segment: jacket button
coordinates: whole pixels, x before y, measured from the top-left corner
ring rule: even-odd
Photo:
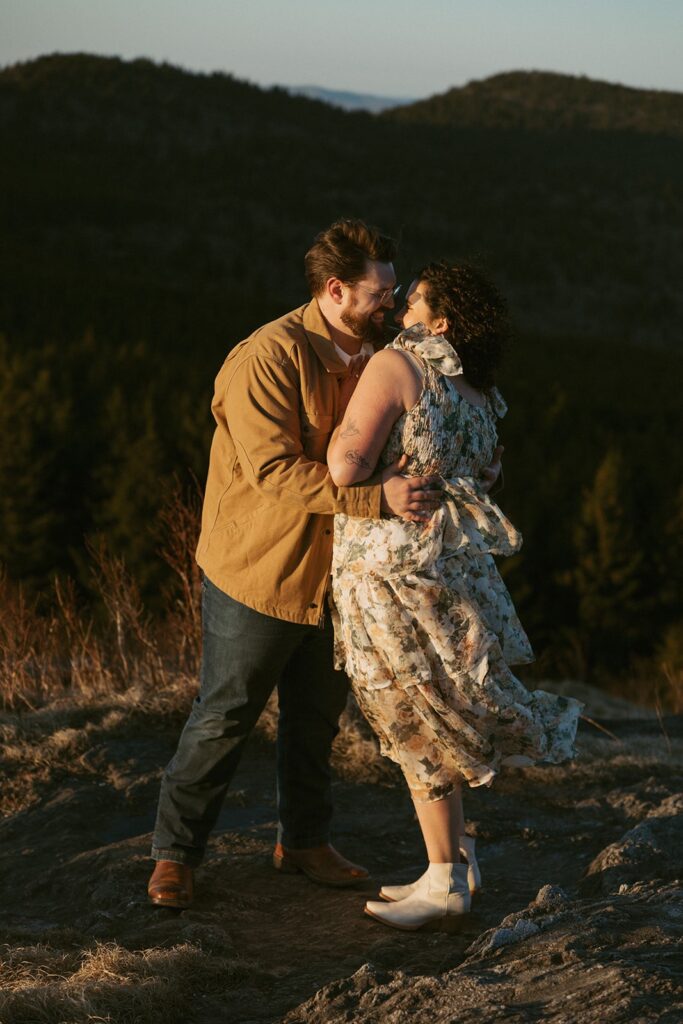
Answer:
[[[325,529],[324,531],[325,535],[329,535],[331,534],[331,530],[329,529]]]

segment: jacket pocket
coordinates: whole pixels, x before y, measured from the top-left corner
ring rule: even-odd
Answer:
[[[334,424],[334,413],[323,411],[316,409],[301,409],[301,423],[302,435],[304,439],[308,436],[313,436],[326,433],[331,434]]]

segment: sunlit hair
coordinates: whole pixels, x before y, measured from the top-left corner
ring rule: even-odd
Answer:
[[[443,317],[448,321],[447,337],[460,357],[465,378],[473,387],[484,390],[494,386],[496,370],[500,363],[504,351],[511,338],[511,330],[506,303],[494,285],[472,266],[465,264],[450,264],[444,260],[430,263],[417,273],[416,278],[424,287],[425,299],[435,319]]]
[[[362,279],[367,272],[366,261],[392,262],[396,256],[397,246],[393,239],[380,233],[377,228],[367,225],[362,220],[345,218],[337,221],[324,231],[318,234],[305,257],[305,274],[312,296],[318,296],[323,292],[327,281],[331,278],[337,278],[349,285]]]

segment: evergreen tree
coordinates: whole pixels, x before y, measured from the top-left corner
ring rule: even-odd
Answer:
[[[586,647],[588,664],[617,669],[626,665],[632,654],[638,651],[646,634],[651,603],[645,589],[646,566],[640,540],[634,528],[633,505],[624,461],[620,452],[612,447],[597,468],[592,487],[584,492],[575,538],[577,561],[574,578],[578,599],[580,632]]]
[[[40,351],[11,353],[5,339],[0,337],[0,562],[6,566],[11,576],[37,588],[44,586],[53,572],[70,568],[69,548],[82,542],[84,519],[82,493],[77,480],[79,453],[74,453],[74,402],[59,384],[59,354],[49,346]]]
[[[94,515],[96,529],[104,534],[113,553],[123,557],[126,565],[143,592],[150,596],[157,590],[161,579],[168,573],[159,556],[160,528],[158,514],[168,488],[169,477],[164,471],[164,457],[158,437],[151,396],[137,404],[134,396],[124,395],[120,387],[115,387],[104,405],[104,422],[108,425],[106,442],[95,470],[100,496]]]

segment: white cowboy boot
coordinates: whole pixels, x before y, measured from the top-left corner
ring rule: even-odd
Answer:
[[[434,930],[449,931],[459,927],[459,918],[470,910],[471,899],[467,879],[467,864],[434,863],[429,865],[426,875],[426,883],[420,880],[422,886],[403,899],[395,902],[369,901],[365,907],[365,913],[387,925],[402,930]]]
[[[467,861],[468,869],[468,883],[469,891],[473,895],[481,889],[481,876],[475,853],[475,839],[466,835],[459,836],[459,851],[462,857]],[[396,902],[404,899],[426,884],[427,871],[414,882],[404,885],[386,886],[382,887],[379,894],[381,898],[389,902]]]

